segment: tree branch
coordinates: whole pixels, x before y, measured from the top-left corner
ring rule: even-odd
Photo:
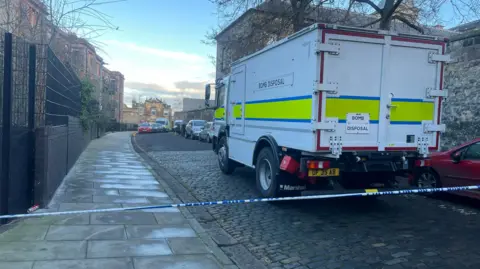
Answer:
[[[355,0],[356,2],[365,3],[371,6],[377,13],[382,14],[382,9],[381,9],[375,4],[371,1],[369,0]]]
[[[373,25],[376,23],[380,22],[382,19],[381,17],[373,21],[361,26],[363,28]]]
[[[404,23],[408,26],[414,29],[423,34],[424,32],[423,28],[420,27],[412,23],[405,18],[401,16],[397,15],[396,15],[392,17],[392,19],[396,19]]]
[[[393,15],[393,14],[403,1],[404,0],[397,0],[397,1],[388,12],[388,13],[383,16],[381,16],[385,19],[387,19]]]

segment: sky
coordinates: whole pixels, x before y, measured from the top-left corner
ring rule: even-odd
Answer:
[[[149,97],[156,97],[164,99],[175,110],[180,110],[182,97],[204,98],[204,85],[209,82],[214,82],[215,74],[215,68],[208,56],[215,55],[215,46],[206,45],[201,42],[209,30],[216,27],[219,23],[216,14],[216,7],[208,0],[124,0],[124,1],[101,6],[98,9],[111,17],[110,22],[118,27],[118,31],[110,31],[95,40],[100,46],[103,51],[99,53],[107,63],[106,67],[111,70],[120,71],[125,77],[124,103],[130,106],[133,98],[137,100]],[[441,15],[451,15],[451,7],[447,6],[442,8]]]
[[[152,97],[162,98],[176,110],[180,109],[182,97],[204,98],[204,87],[207,82],[213,82],[215,77],[215,68],[208,56],[215,55],[215,46],[206,45],[201,42],[209,30],[217,25],[217,18],[215,14],[215,6],[207,0],[127,0],[122,2],[105,5],[97,9],[109,15],[113,24],[119,27],[119,31],[110,31],[95,39],[103,51],[99,53],[104,59],[109,70],[119,71],[125,75],[124,103],[131,107],[132,97],[137,100]]]

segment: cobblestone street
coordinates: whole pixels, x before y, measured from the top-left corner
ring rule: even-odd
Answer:
[[[233,246],[242,246],[267,268],[480,268],[480,247],[478,240],[480,233],[480,212],[478,204],[461,199],[445,198],[429,198],[424,196],[404,195],[398,196],[382,197],[375,201],[360,198],[300,201],[292,202],[243,204],[207,207],[208,215],[197,219],[205,229],[221,228],[232,238],[230,244],[219,244],[227,254]],[[250,198],[258,197],[255,185],[253,170],[243,168],[228,176],[222,174],[218,167],[216,156],[211,150],[211,144],[188,140],[172,134],[149,134],[135,136],[136,143],[163,167],[197,199],[203,201]],[[190,212],[195,213],[196,208],[191,208]]]

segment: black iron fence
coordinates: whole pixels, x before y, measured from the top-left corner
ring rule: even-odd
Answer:
[[[68,124],[68,116],[79,117],[81,110],[81,82],[74,72],[69,66],[65,66],[55,55],[49,47],[47,50],[47,69],[46,90],[45,115],[46,125],[53,125],[55,126]]]
[[[1,33],[2,70],[1,77],[2,82],[1,109],[2,113],[0,134],[1,138],[1,166],[0,189],[0,214],[24,212],[33,202],[34,144],[34,125],[36,78],[36,47],[9,33]]]
[[[9,33],[1,32],[0,37],[0,171],[0,214],[8,214],[23,213],[34,204],[46,205],[66,175],[90,141],[102,135],[105,128],[98,128],[97,123],[91,122],[86,130],[80,121],[82,83],[70,67],[63,64],[47,46],[29,44],[24,40]]]

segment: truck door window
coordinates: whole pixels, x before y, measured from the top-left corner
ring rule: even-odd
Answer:
[[[223,86],[218,88],[217,87],[216,100],[216,105],[217,107],[221,107],[223,104],[225,96],[225,86]]]

